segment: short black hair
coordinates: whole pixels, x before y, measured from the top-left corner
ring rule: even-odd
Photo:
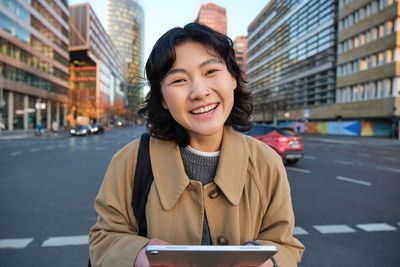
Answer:
[[[187,41],[194,41],[215,52],[225,63],[229,72],[237,80],[237,86],[234,92],[234,102],[232,110],[225,123],[225,125],[233,127],[236,130],[243,132],[250,130],[253,125],[250,118],[253,108],[251,100],[251,94],[244,89],[246,81],[245,74],[239,67],[235,59],[235,54],[232,40],[225,35],[215,31],[206,26],[196,23],[190,23],[182,28],[178,27],[172,29],[167,32],[156,42],[148,59],[145,68],[150,90],[146,97],[144,106],[138,111],[138,115],[145,117],[148,131],[154,137],[164,140],[175,140],[180,147],[189,145],[189,136],[185,129],[175,121],[169,111],[162,107],[163,98],[161,88],[161,82],[167,73],[171,68],[176,58],[175,46],[183,43]]]

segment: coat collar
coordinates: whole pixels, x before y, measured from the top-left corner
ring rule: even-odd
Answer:
[[[168,210],[173,208],[182,193],[188,185],[190,181],[185,172],[178,145],[174,142],[170,141],[163,141],[155,138],[151,138],[150,145],[150,155],[155,184],[163,207],[164,209]],[[229,127],[225,127],[223,137],[219,162],[217,172],[214,181],[230,202],[234,205],[238,205],[241,197],[246,176],[248,161],[248,151],[246,148],[244,136]]]

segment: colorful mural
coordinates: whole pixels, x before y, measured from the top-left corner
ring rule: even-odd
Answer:
[[[390,122],[384,122],[362,121],[340,121],[318,122],[307,122],[307,123],[295,121],[291,121],[287,122],[280,122],[278,126],[287,127],[291,127],[298,132],[302,132],[322,134],[342,135],[359,136],[391,136],[392,126]]]

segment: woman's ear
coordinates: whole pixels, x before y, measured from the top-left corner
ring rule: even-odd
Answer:
[[[237,87],[237,81],[235,77],[231,75],[232,79],[233,90],[235,90]]]
[[[164,99],[162,101],[162,107],[167,110],[168,110],[168,107]]]

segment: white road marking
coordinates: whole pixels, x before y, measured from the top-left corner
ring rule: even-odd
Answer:
[[[106,149],[107,148],[100,147],[96,147],[95,150],[100,150],[105,151]]]
[[[22,249],[28,246],[33,240],[33,238],[21,238],[17,239],[0,239],[0,248],[2,249],[7,248],[18,249]]]
[[[306,230],[301,227],[296,226],[295,228],[294,226],[293,235],[307,235],[309,234]]]
[[[31,147],[30,152],[36,152],[40,150],[39,148],[32,148]]]
[[[54,146],[52,145],[48,145],[50,146],[46,146],[45,149],[49,150],[54,148]]]
[[[78,245],[88,245],[88,236],[86,235],[83,235],[79,236],[74,236],[54,237],[50,237],[42,243],[42,247],[55,247],[59,246]]]
[[[394,231],[398,230],[396,228],[385,223],[376,223],[372,224],[357,224],[356,226],[361,229],[368,232],[385,231]]]
[[[398,173],[400,173],[400,169],[387,167],[381,166],[377,166],[377,169],[382,170],[393,172]]]
[[[329,234],[346,233],[351,233],[356,232],[354,229],[346,225],[317,225],[313,226],[316,230],[322,234]]]
[[[17,151],[10,153],[10,156],[17,156],[22,154],[22,151]]]
[[[397,162],[398,160],[399,159],[388,157],[382,157],[382,159],[390,161]]]
[[[316,158],[317,157],[313,156],[306,155],[302,158],[306,159],[315,160]]]
[[[352,162],[339,160],[334,160],[335,163],[347,165],[353,165],[356,163]]]
[[[367,186],[371,186],[371,183],[369,182],[364,181],[351,178],[344,177],[340,176],[337,176],[336,179],[344,181],[349,182],[365,185]]]
[[[365,157],[371,157],[371,155],[366,153],[357,153],[357,155]]]
[[[291,167],[286,167],[287,170],[296,171],[298,172],[310,174],[312,172],[309,170],[303,169]]]

